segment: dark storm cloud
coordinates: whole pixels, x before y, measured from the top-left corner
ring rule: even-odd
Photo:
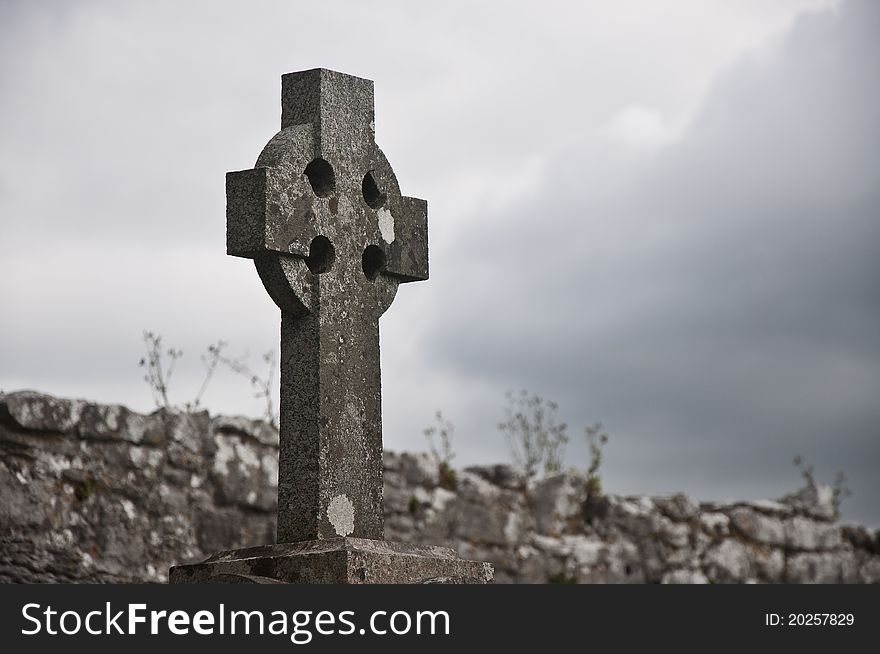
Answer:
[[[838,15],[827,13],[803,18],[779,47],[743,61],[718,80],[700,112],[680,140],[657,152],[651,163],[626,179],[624,191],[609,196],[590,188],[588,153],[572,151],[536,185],[542,192],[483,230],[477,220],[461,253],[459,311],[439,322],[426,338],[434,366],[449,366],[461,378],[482,378],[499,388],[524,386],[559,400],[574,425],[603,419],[613,434],[607,477],[615,488],[672,489],[682,484],[705,494],[778,493],[793,482],[789,461],[799,452],[814,462],[827,480],[836,468],[847,471],[856,491],[850,514],[877,522],[876,500],[880,495],[880,209],[880,82],[870,62],[880,59],[878,5],[864,2],[846,4]]]

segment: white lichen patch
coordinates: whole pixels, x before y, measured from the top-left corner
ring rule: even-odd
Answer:
[[[140,447],[136,446],[132,446],[128,452],[129,458],[134,465],[138,467],[142,467],[146,461],[146,453],[144,449]]]
[[[278,484],[278,473],[277,456],[270,454],[265,454],[262,459],[262,468],[266,473],[267,481],[270,487],[277,488]]]
[[[503,530],[504,537],[509,544],[516,544],[521,538],[523,531],[522,517],[520,513],[515,511],[512,511],[508,513]]]
[[[158,467],[162,460],[163,455],[162,451],[152,448],[137,446],[132,446],[129,450],[129,457],[133,464],[139,469],[150,468],[154,468]]]
[[[243,474],[249,474],[244,468],[260,468],[261,462],[259,454],[252,444],[241,441],[238,437],[221,434],[216,434],[215,439],[217,449],[215,454],[213,468],[215,473],[223,475],[231,474],[230,464],[235,465]]]
[[[72,461],[60,455],[48,454],[41,458],[50,472],[55,476],[59,476],[64,471],[72,467]]]
[[[129,520],[133,520],[136,514],[135,506],[130,500],[123,498],[120,503],[126,515]]]
[[[218,434],[215,438],[217,449],[214,456],[213,469],[215,473],[223,475],[228,475],[230,471],[229,468],[229,463],[235,459],[235,449],[234,444],[230,438]]]
[[[239,442],[235,448],[236,453],[242,464],[242,465],[257,468],[259,468],[261,463],[259,454],[254,446],[249,443],[243,442]]]
[[[449,502],[457,497],[455,493],[441,487],[434,488],[434,490],[428,502],[431,506],[432,510],[436,512],[443,512]]]
[[[327,508],[327,516],[337,535],[344,537],[354,532],[354,508],[350,500],[343,494],[334,497],[330,502]]]
[[[380,232],[382,237],[385,242],[390,244],[395,240],[394,223],[394,219],[392,214],[388,209],[383,207],[377,213]]]

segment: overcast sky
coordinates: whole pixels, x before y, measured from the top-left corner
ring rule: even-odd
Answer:
[[[249,261],[225,256],[224,172],[251,167],[263,144],[279,129],[280,74],[321,66],[376,80],[376,137],[394,167],[404,193],[429,201],[431,280],[403,286],[382,324],[384,442],[393,449],[425,449],[422,430],[440,408],[455,425],[456,464],[507,460],[506,443],[497,429],[507,389],[527,388],[557,402],[573,433],[567,463],[585,464],[581,427],[601,419],[611,435],[602,472],[607,490],[626,493],[684,490],[702,499],[777,497],[799,485],[791,460],[798,453],[814,464],[820,481],[845,470],[855,495],[843,505],[845,517],[880,525],[880,75],[880,5],[871,2],[822,0],[542,3],[407,2],[114,2],[0,3],[0,389],[27,388],[150,409],[152,398],[137,366],[145,328],[185,351],[170,388],[174,402],[191,400],[202,378],[199,352],[221,337],[257,366],[260,353],[278,346],[279,316]],[[211,411],[257,415],[262,411],[243,378],[219,374],[204,397]]]

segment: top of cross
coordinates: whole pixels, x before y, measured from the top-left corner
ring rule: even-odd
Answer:
[[[253,169],[227,174],[227,254],[256,259],[267,290],[283,309],[311,310],[314,281],[337,268],[336,281],[343,282],[344,292],[379,295],[380,314],[391,300],[397,283],[428,279],[426,202],[401,195],[395,174],[374,138],[374,98],[372,81],[325,69],[316,69],[282,75],[282,129],[266,144]],[[290,255],[306,263],[310,275],[292,263],[279,263],[278,256]],[[321,279],[325,299],[331,288],[330,279]],[[351,269],[357,270],[361,279],[355,279]]]

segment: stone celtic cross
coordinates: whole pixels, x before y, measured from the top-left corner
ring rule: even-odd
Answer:
[[[384,541],[379,319],[393,301],[399,284],[428,278],[427,204],[422,200],[402,196],[392,168],[374,141],[373,82],[322,68],[282,76],[282,129],[266,144],[253,169],[227,173],[227,254],[253,259],[266,290],[281,310],[281,396],[277,543],[214,553],[205,560],[171,567],[170,583],[488,583],[494,578],[491,564],[465,560],[447,548]]]
[[[428,279],[427,232],[427,204],[423,200],[402,196],[395,175],[374,138],[374,98],[372,81],[323,69],[315,69],[282,76],[282,129],[266,144],[253,169],[227,173],[227,254],[253,259],[266,290],[281,310],[281,388],[277,542],[285,543],[347,536],[383,540],[383,482],[379,334],[378,319],[392,303],[399,283]]]

